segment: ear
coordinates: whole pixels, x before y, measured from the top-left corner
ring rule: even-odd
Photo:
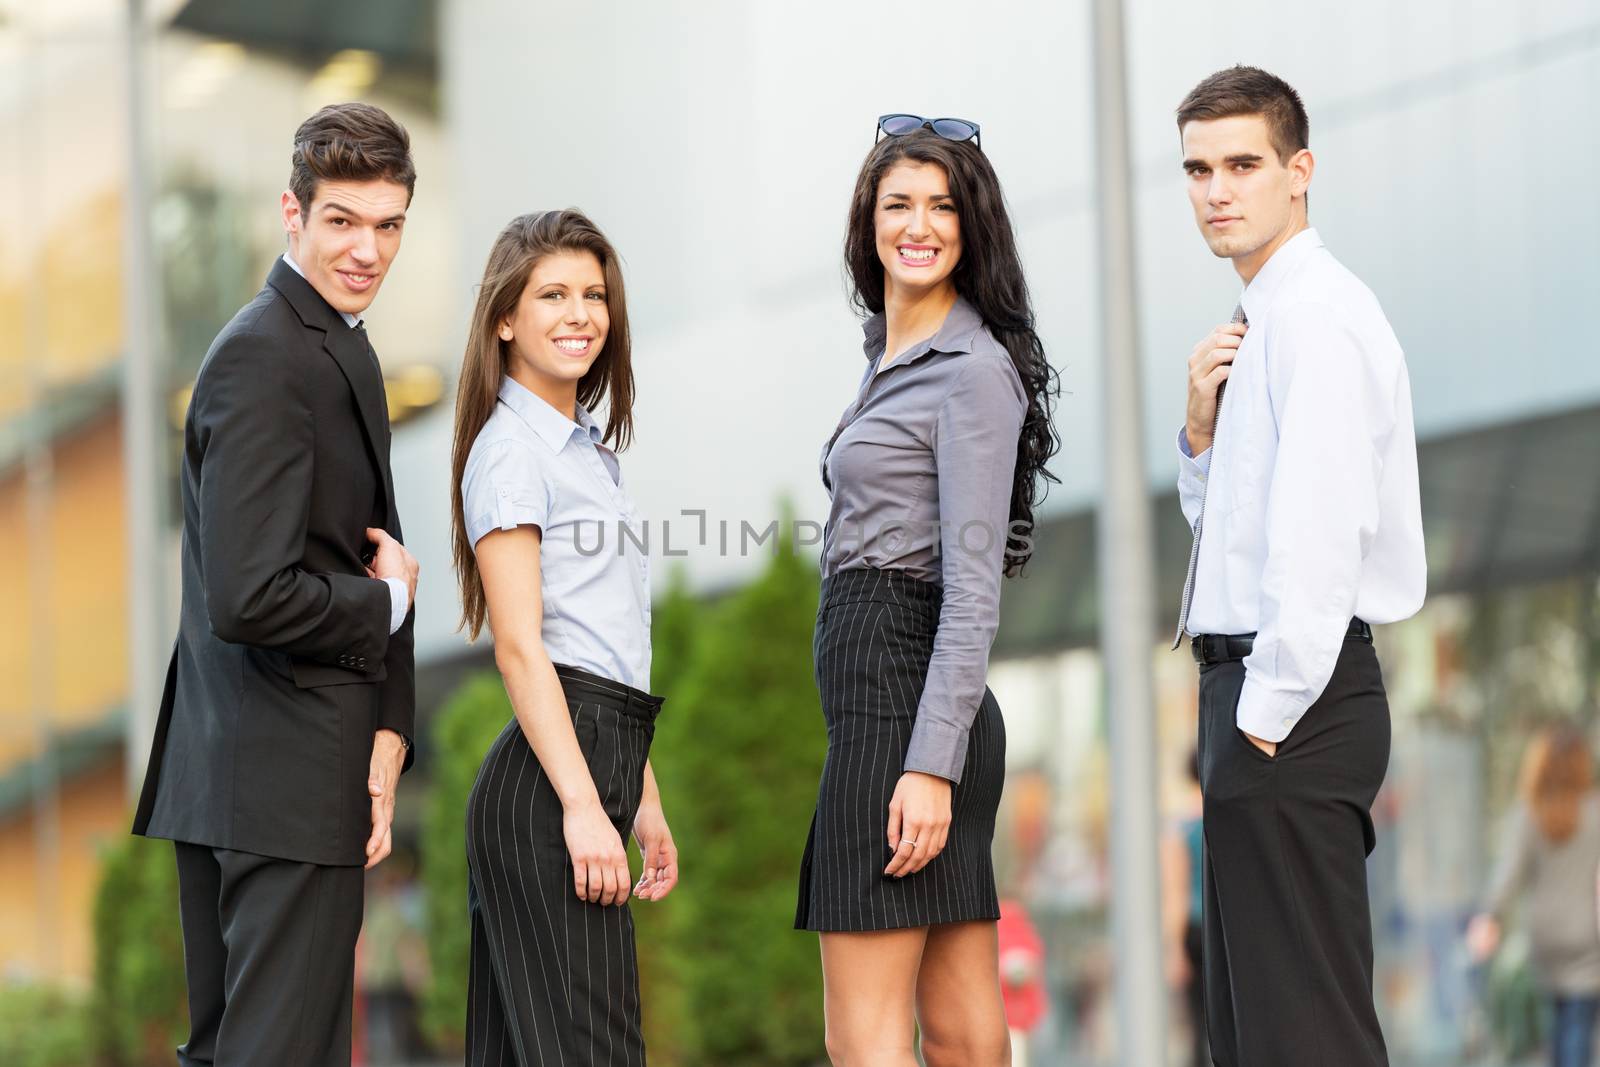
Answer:
[[[505,342],[510,342],[514,340],[514,332],[509,321],[502,319],[497,330],[500,339]]]
[[[298,241],[304,229],[305,221],[298,199],[292,191],[285,189],[280,198],[280,212],[284,231],[287,236],[291,254],[297,255]]]
[[[1306,195],[1312,180],[1315,164],[1314,157],[1309,149],[1301,149],[1292,156],[1288,165],[1291,177],[1291,192],[1293,197],[1300,198]]]

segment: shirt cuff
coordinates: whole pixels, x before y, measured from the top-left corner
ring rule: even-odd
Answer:
[[[1213,450],[1209,447],[1196,456],[1192,451],[1186,433],[1186,428],[1180,428],[1177,437],[1177,447],[1180,459],[1180,464],[1187,470],[1203,481],[1208,475]]]
[[[391,614],[389,632],[392,636],[402,626],[409,611],[409,599],[407,587],[404,582],[396,578],[384,578],[383,581],[389,586],[391,597]]]
[[[970,731],[951,725],[920,719],[914,726],[903,766],[903,771],[915,771],[942,777],[954,783],[959,783],[966,756]]]
[[[1236,710],[1236,725],[1246,733],[1266,741],[1281,742],[1288,736],[1308,708],[1293,694],[1276,693],[1257,681],[1247,671]]]

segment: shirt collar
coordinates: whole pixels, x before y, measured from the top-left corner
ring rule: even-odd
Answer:
[[[555,451],[559,453],[574,434],[585,434],[591,442],[599,444],[603,436],[597,423],[581,403],[575,405],[576,421],[569,419],[546,401],[507,375],[503,376],[498,396],[509,407]]]
[[[1277,249],[1244,290],[1240,301],[1248,320],[1255,324],[1262,321],[1282,284],[1299,265],[1316,250],[1325,247],[1315,228],[1306,228]]]
[[[981,315],[965,298],[958,295],[940,328],[931,338],[917,344],[895,359],[894,366],[906,363],[932,351],[950,354],[971,353],[973,339],[983,326]],[[886,341],[886,314],[880,311],[863,322],[864,341],[863,350],[868,361],[875,359],[883,352]]]
[[[304,272],[286,250],[281,258],[292,270],[302,278],[306,278]],[[354,329],[362,326],[363,320],[352,314],[343,312],[338,312],[350,328]]]

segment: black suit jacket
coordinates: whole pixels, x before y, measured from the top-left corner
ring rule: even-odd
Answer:
[[[200,369],[186,418],[183,469],[182,610],[149,764],[133,828],[139,834],[325,865],[362,865],[372,820],[367,784],[374,731],[384,727],[414,736],[414,672],[411,616],[392,637],[389,586],[364,574],[368,525],[401,537],[390,475],[387,409],[381,372],[363,331],[354,329],[281,259],[258,295],[217,336]]]

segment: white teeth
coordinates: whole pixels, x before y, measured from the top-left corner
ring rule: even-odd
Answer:
[[[933,258],[936,253],[935,249],[918,249],[900,248],[900,254],[906,258],[916,260],[928,260]]]
[[[587,349],[589,342],[587,339],[578,339],[576,340],[566,339],[554,341],[556,345],[566,351],[573,352],[581,352]]]

